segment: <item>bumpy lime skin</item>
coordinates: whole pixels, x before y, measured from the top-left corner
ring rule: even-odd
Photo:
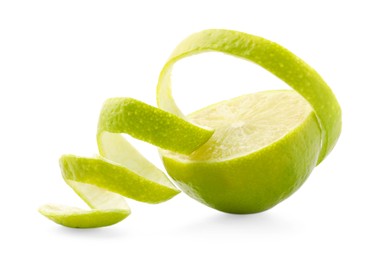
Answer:
[[[169,157],[163,156],[163,162],[169,174],[183,191],[193,198],[211,207],[224,212],[242,214],[261,212],[271,208],[291,195],[303,184],[317,163],[321,144],[321,132],[315,114],[311,113],[309,117],[295,130],[271,145],[249,155],[221,162],[182,162]]]
[[[60,165],[62,173],[64,179],[94,185],[106,190],[117,193],[123,196],[147,203],[159,203],[167,200],[173,197],[179,193],[179,191],[160,184],[139,176],[126,167],[114,163],[110,161],[109,162],[101,158],[92,158],[80,157],[72,155],[63,155],[60,159]]]
[[[113,225],[121,221],[127,217],[131,213],[126,210],[119,210],[91,210],[87,213],[78,214],[74,213],[68,214],[58,214],[55,212],[51,213],[43,210],[39,211],[45,216],[56,223],[67,227],[74,228],[95,228],[109,226]]]
[[[170,150],[185,154],[189,154],[195,150],[208,140],[213,135],[213,130],[204,129],[182,119],[175,115],[137,100],[130,98],[110,98],[104,104],[100,115],[98,127],[98,134],[105,131],[113,133],[126,133],[137,139],[145,141],[161,148]],[[191,137],[194,133],[194,138]]]

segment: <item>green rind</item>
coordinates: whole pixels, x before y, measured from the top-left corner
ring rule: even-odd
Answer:
[[[123,133],[128,134],[137,139],[145,141],[161,148],[184,154],[189,154],[195,150],[208,140],[213,135],[213,130],[204,129],[186,121],[175,115],[137,100],[130,98],[110,98],[104,104],[100,116],[98,127],[98,134],[105,131],[113,133]]]
[[[49,219],[56,223],[67,227],[74,228],[94,228],[108,226],[113,225],[121,221],[131,214],[129,210],[112,209],[114,210],[90,210],[78,212],[73,212],[70,210],[61,211],[53,210],[48,206],[44,206],[39,209],[40,213],[45,216]]]
[[[181,116],[182,114],[176,105],[171,95],[171,83],[170,76],[174,63],[183,58],[200,53],[211,51],[216,51],[242,58],[257,64],[266,69],[281,79],[305,98],[313,108],[318,118],[322,132],[322,147],[318,162],[319,164],[334,147],[341,131],[341,109],[332,91],[322,78],[316,71],[294,54],[278,44],[260,37],[240,32],[228,30],[214,30],[206,30],[189,36],[176,47],[160,74],[157,90],[157,100],[159,107],[177,115]]]
[[[101,188],[141,202],[152,203],[159,203],[167,200],[173,197],[179,193],[179,191],[149,180],[138,175],[127,168],[120,165],[109,162],[101,158],[91,158],[79,157],[72,155],[63,155],[60,160],[60,165],[64,179],[84,183],[91,184]]]
[[[165,174],[142,156],[123,138],[114,138],[114,143],[109,143],[112,137],[106,142],[103,138],[104,133],[111,133],[116,137],[123,133],[166,149],[181,153],[188,154],[196,149],[211,137],[213,131],[198,127],[172,114],[131,98],[113,98],[107,100],[102,108],[98,125],[97,138],[98,147],[101,155],[107,157],[90,158],[80,157],[73,155],[65,155],[60,158],[60,166],[64,180],[92,209],[79,212],[65,210],[47,213],[47,210],[39,210],[42,214],[57,223],[70,227],[100,227],[113,224],[125,218],[130,211],[125,202],[108,192],[115,193],[139,201],[149,203],[159,203],[170,199],[181,192],[167,179]],[[103,207],[94,199],[95,193],[105,196],[107,200],[103,202]],[[90,193],[90,188],[84,189],[79,184],[95,185]],[[121,150],[128,154],[116,156]]]

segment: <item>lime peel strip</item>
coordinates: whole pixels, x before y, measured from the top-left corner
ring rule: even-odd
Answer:
[[[306,99],[313,108],[319,122],[322,132],[322,145],[318,160],[318,164],[324,160],[324,159],[333,148],[341,132],[341,109],[332,91],[322,78],[316,71],[294,54],[278,44],[260,37],[236,31],[226,30],[212,29],[199,32],[188,37],[177,46],[162,70],[160,74],[157,89],[157,101],[160,108],[182,117],[185,118],[173,99],[171,88],[171,74],[173,66],[177,61],[186,57],[205,52],[213,51],[220,52],[248,60],[264,68],[272,73],[285,82]]]
[[[96,158],[88,158],[71,155],[65,155],[60,158],[60,166],[63,178],[66,182],[88,205],[92,209],[86,210],[71,207],[51,205],[44,205],[39,209],[40,213],[57,223],[68,227],[79,228],[91,228],[112,225],[126,218],[131,212],[124,198],[125,197],[148,203],[160,203],[173,197],[180,192],[167,177],[163,172],[143,157],[120,133],[124,133],[162,148],[181,153],[188,154],[195,150],[209,139],[214,131],[196,126],[172,114],[131,98],[113,98],[106,101],[102,108],[100,115],[97,134],[98,148],[101,156]]]

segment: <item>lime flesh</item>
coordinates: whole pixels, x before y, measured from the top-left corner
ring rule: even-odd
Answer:
[[[215,129],[215,133],[208,142],[190,155],[184,155],[168,151],[161,150],[163,161],[168,173],[182,190],[190,196],[203,203],[218,210],[231,213],[255,213],[269,209],[289,196],[301,186],[317,163],[321,147],[321,131],[316,116],[309,104],[300,95],[293,91],[267,91],[243,96],[207,107],[189,116],[192,121]]]

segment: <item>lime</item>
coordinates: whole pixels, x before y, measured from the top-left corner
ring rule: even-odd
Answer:
[[[247,95],[213,105],[192,114],[187,118],[201,125],[212,127],[216,131],[210,140],[190,155],[184,155],[169,151],[162,150],[163,161],[168,173],[176,182],[183,191],[204,204],[222,211],[233,213],[250,213],[263,211],[275,205],[287,197],[300,187],[316,164],[320,150],[321,132],[315,114],[309,104],[299,95],[293,91],[270,91]]]
[[[222,211],[234,213],[254,213],[269,209],[290,195],[300,187],[314,167],[323,160],[333,148],[341,132],[341,109],[332,91],[318,73],[294,54],[278,44],[263,38],[236,31],[224,30],[207,30],[190,35],[176,47],[160,74],[157,93],[159,107],[200,125],[214,129],[214,134],[208,142],[188,156],[161,150],[164,164],[167,171],[181,189],[193,198],[209,206]],[[296,91],[287,91],[265,92],[241,97],[214,105],[194,113],[186,118],[177,106],[171,94],[171,74],[173,66],[180,59],[208,51],[220,52],[250,61],[266,69],[281,79]]]
[[[42,214],[58,224],[70,227],[88,228],[112,225],[126,218],[131,212],[124,197],[147,203],[160,203],[173,197],[180,192],[163,172],[142,156],[126,139],[124,133],[158,147],[166,170],[178,186],[191,197],[218,210],[231,213],[255,213],[269,209],[288,197],[302,185],[316,165],[323,161],[336,143],[341,131],[341,110],[334,94],[317,72],[291,52],[279,45],[263,38],[235,31],[223,30],[207,30],[189,36],[178,45],[160,73],[157,91],[159,109],[132,98],[113,98],[106,101],[101,110],[97,134],[97,141],[100,155],[95,158],[87,158],[64,154],[60,160],[62,175],[67,184],[91,207],[87,210],[59,205],[46,205],[38,209]],[[293,90],[266,91],[242,96],[206,107],[188,116],[184,115],[173,100],[171,88],[171,74],[174,63],[183,58],[206,51],[217,51],[250,61],[268,70],[291,86]]]

